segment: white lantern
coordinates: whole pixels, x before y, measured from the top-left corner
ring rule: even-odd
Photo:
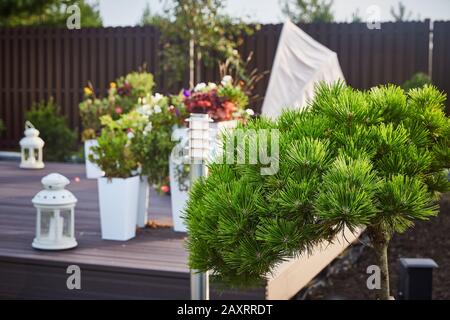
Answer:
[[[32,244],[33,248],[45,250],[61,250],[68,249],[78,246],[74,234],[74,210],[77,200],[73,194],[69,191],[64,189],[70,182],[67,178],[57,173],[53,173],[44,177],[41,181],[45,189],[35,195],[32,202],[37,210],[36,232],[36,236]]]
[[[189,157],[193,163],[201,163],[209,159],[210,153],[210,147],[211,143],[210,138],[210,124],[213,120],[209,116],[208,114],[200,114],[192,113],[187,121],[189,122],[189,146],[188,144]]]
[[[21,149],[21,161],[20,168],[33,169],[40,169],[44,168],[43,157],[43,150],[44,142],[39,136],[39,132],[28,120],[25,124],[25,129],[24,133],[25,137],[21,139],[20,143]]]

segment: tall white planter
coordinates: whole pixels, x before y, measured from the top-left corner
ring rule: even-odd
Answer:
[[[136,232],[137,212],[139,196],[139,192],[140,178],[137,176],[125,179],[119,178],[114,178],[110,179],[103,177],[98,179],[99,199],[101,226],[102,239],[111,240],[125,241],[135,237]]]
[[[188,129],[184,128],[179,128],[174,130],[172,137],[173,140],[177,140],[181,139],[180,143],[174,148],[174,151],[170,157],[169,164],[169,168],[171,192],[171,197],[172,215],[174,231],[179,232],[186,232],[187,230],[182,216],[188,200],[188,191],[180,190],[180,185],[177,176],[177,164],[174,158],[174,153],[177,154],[177,150],[181,150],[188,145],[187,144]],[[220,141],[216,139],[224,130],[234,128],[238,125],[236,120],[229,121],[225,121],[211,124],[211,132],[210,136],[213,141],[211,154],[218,154],[223,146]]]
[[[186,232],[186,226],[181,216],[186,204],[188,199],[188,191],[180,190],[180,185],[177,176],[177,166],[180,166],[174,160],[172,154],[170,157],[169,166],[171,197],[171,205],[172,213],[173,227],[176,232]]]
[[[140,177],[139,186],[139,194],[137,214],[137,227],[142,228],[143,228],[147,225],[148,219],[148,212],[149,200],[150,190],[148,182],[148,176],[142,176]]]
[[[86,168],[86,177],[89,179],[96,179],[104,176],[104,173],[97,164],[94,163],[89,160],[89,155],[93,154],[92,153],[92,147],[98,146],[98,143],[96,139],[92,139],[90,140],[86,140],[84,143],[85,164]]]

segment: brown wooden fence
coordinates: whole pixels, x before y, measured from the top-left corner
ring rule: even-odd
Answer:
[[[152,27],[141,27],[109,28],[71,30],[51,28],[30,28],[0,29],[0,116],[7,126],[7,130],[0,139],[0,149],[16,148],[23,131],[24,114],[33,103],[53,96],[67,117],[71,127],[75,129],[80,127],[78,104],[82,96],[82,89],[89,80],[104,94],[109,82],[120,76],[137,69],[145,63],[149,71],[155,74],[159,68],[159,31]],[[299,26],[320,42],[337,52],[347,82],[357,88],[368,88],[374,85],[390,82],[400,84],[417,72],[428,72],[430,31],[429,22],[382,23],[380,30],[369,30],[365,23],[336,23],[330,24],[318,23]],[[282,25],[263,25],[261,30],[246,38],[240,50],[244,57],[254,51],[254,57],[250,66],[263,71],[271,69]],[[206,81],[218,81],[218,71],[203,67],[202,78]],[[437,23],[436,30],[442,30],[434,41],[448,41],[449,33]],[[268,76],[256,86],[255,93],[264,96],[268,81]],[[166,75],[162,74],[156,81],[160,91],[166,92]],[[438,57],[448,57],[449,45],[443,44]],[[442,72],[439,79],[448,90],[448,81]]]
[[[446,92],[448,96],[447,103],[447,114],[449,114],[450,108],[449,109],[450,103],[450,21],[443,22],[442,20],[438,22],[434,22],[433,27],[433,35],[432,76],[433,83],[440,89]]]

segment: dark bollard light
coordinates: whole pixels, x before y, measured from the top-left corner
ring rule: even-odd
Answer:
[[[400,268],[398,292],[397,300],[432,300],[432,278],[433,269],[437,268],[438,266],[434,260],[430,259],[402,258],[400,260]]]

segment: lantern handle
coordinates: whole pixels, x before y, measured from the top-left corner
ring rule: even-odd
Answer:
[[[25,123],[25,128],[27,129],[31,129],[31,128],[35,129],[34,125],[29,121],[27,120]]]

